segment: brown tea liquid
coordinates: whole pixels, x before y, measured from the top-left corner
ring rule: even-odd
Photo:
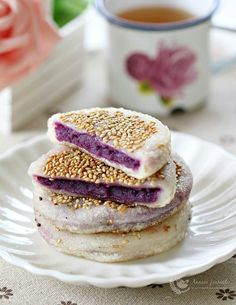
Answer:
[[[194,18],[194,15],[185,10],[175,8],[171,7],[157,6],[144,6],[146,7],[141,7],[127,10],[117,14],[117,16],[123,19],[125,19],[129,21],[143,23],[166,23],[181,22],[181,21]]]

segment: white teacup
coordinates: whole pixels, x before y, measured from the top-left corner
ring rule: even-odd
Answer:
[[[209,59],[208,36],[211,18],[219,4],[219,0],[145,0],[96,0],[96,7],[109,22],[109,97],[113,104],[151,114],[166,115],[177,109],[192,110],[198,107],[208,99],[209,75]],[[145,6],[156,6],[154,5],[184,9],[195,17],[175,23],[138,23],[119,18],[117,14],[130,9]]]

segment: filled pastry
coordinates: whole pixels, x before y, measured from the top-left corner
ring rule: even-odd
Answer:
[[[158,120],[148,115],[121,108],[93,108],[73,112],[56,114],[51,117],[48,122],[48,133],[49,137],[52,141],[57,143],[71,145],[84,151],[96,158],[113,167],[121,170],[130,176],[140,179],[148,177],[158,171],[168,161],[170,154],[170,134],[169,129]]]
[[[190,205],[188,201],[192,187],[192,173],[182,158],[176,154],[170,152],[170,134],[169,129],[156,119],[150,116],[127,110],[112,108],[94,108],[62,114],[56,114],[49,119],[48,128],[48,134],[51,140],[58,144],[30,165],[29,171],[34,187],[34,201],[35,219],[40,233],[46,241],[60,251],[73,255],[104,262],[115,262],[131,260],[157,254],[168,250],[185,237],[191,212]]]

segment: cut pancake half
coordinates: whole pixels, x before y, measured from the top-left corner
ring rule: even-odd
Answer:
[[[161,169],[169,159],[170,153],[170,132],[167,126],[163,125],[160,121],[148,115],[121,108],[92,108],[73,112],[56,114],[51,117],[48,122],[48,134],[50,139],[54,142],[67,145],[71,145],[84,151],[106,164],[121,170],[130,176],[140,179],[146,178]]]
[[[108,201],[94,200],[90,198],[66,196],[62,194],[57,194],[43,188],[39,185],[35,186],[34,195],[34,204],[35,208],[39,213],[55,223],[59,229],[80,233],[90,233],[105,232],[120,231],[124,232],[141,230],[151,225],[157,224],[176,212],[185,204],[189,197],[192,186],[192,176],[188,167],[181,158],[175,155],[174,160],[176,164],[177,172],[177,182],[175,196],[169,203],[164,206],[159,206],[156,208],[149,208],[144,206],[120,204]]]
[[[70,195],[88,197],[96,199],[114,201],[119,203],[149,205],[153,207],[167,204],[173,199],[176,186],[176,167],[174,162],[171,158],[166,165],[160,170],[148,178],[142,179],[138,179],[128,176],[122,171],[107,165],[100,161],[93,158],[87,154],[79,150],[60,146],[50,151],[31,164],[29,174],[33,177],[33,181],[45,188],[55,192]]]

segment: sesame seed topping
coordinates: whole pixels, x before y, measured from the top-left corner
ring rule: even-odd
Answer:
[[[126,206],[128,205],[122,204],[118,206],[117,209],[119,212],[124,213],[128,207]]]
[[[138,232],[134,231],[133,233],[132,231],[133,236],[138,237],[136,238],[141,239],[141,235],[140,232]]]
[[[93,207],[97,207],[103,205],[107,208],[110,208],[116,210],[121,213],[125,213],[129,206],[124,204],[120,204],[110,201],[102,201],[100,200],[87,197],[68,196],[68,195],[56,193],[51,193],[49,197],[49,199],[54,205],[57,204],[65,204],[70,208],[75,210],[80,208],[89,209]],[[111,225],[112,224],[112,220],[110,219],[109,221]]]
[[[97,110],[89,112],[82,111],[65,113],[60,116],[60,119],[63,123],[68,124],[66,123],[72,124],[77,128],[91,134],[95,135],[100,138],[106,143],[111,143],[114,147],[119,148],[124,148],[129,152],[133,152],[141,148],[144,144],[147,139],[157,132],[156,125],[154,121],[146,122],[143,119],[136,115],[126,115],[120,111],[111,112],[104,109]]]
[[[94,183],[103,183],[107,184],[118,183],[123,184],[129,186],[139,186],[144,184],[148,182],[154,182],[158,179],[164,179],[163,169],[144,179],[139,179],[129,176],[122,171],[105,164],[102,161],[95,159],[89,155],[77,149],[65,150],[67,151],[59,152],[55,153],[48,157],[45,164],[43,169],[44,175],[48,176],[50,180],[56,177],[57,178],[61,178],[76,179]]]
[[[117,249],[121,249],[122,247],[122,245],[112,245],[113,248]]]
[[[62,242],[61,238],[60,240],[59,238],[56,242],[56,246],[59,246]]]
[[[176,178],[179,179],[182,174],[182,166],[179,164],[174,160],[174,162],[176,166]]]
[[[168,232],[171,227],[172,226],[166,225],[164,225],[163,228],[164,231],[167,232]]]

